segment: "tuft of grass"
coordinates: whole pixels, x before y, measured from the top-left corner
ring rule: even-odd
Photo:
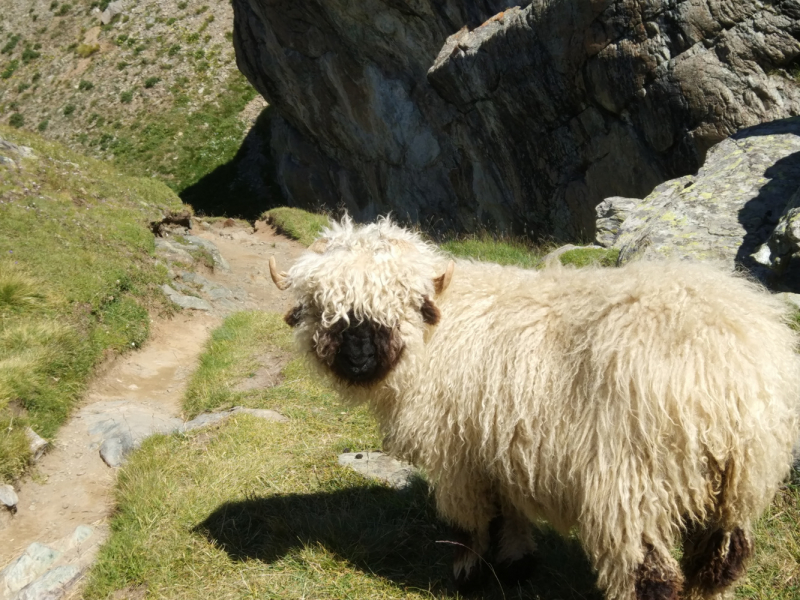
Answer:
[[[80,80],[78,88],[81,91],[86,91],[90,90],[94,88],[94,84],[92,82],[85,80]]]
[[[0,127],[0,137],[32,148],[38,159],[22,161],[0,184],[0,364],[0,422],[24,422],[45,438],[52,437],[81,393],[94,365],[108,352],[122,352],[142,344],[149,328],[148,306],[156,310],[170,310],[158,287],[167,280],[165,269],[154,264],[154,242],[146,223],[182,206],[178,198],[164,185],[151,179],[123,176],[105,162],[87,159],[55,143],[46,142],[34,134]],[[0,431],[0,480],[11,480],[18,476],[28,459],[16,453],[18,434]]]
[[[258,356],[270,347],[275,353],[288,352],[292,349],[291,332],[278,315],[254,311],[234,313],[215,331],[207,343],[199,365],[187,389],[184,402],[184,413],[191,418],[203,412],[228,408],[242,403],[247,404],[246,394],[233,392],[229,383],[244,378],[256,368]]]
[[[261,215],[261,219],[265,220],[276,228],[279,232],[308,246],[316,239],[324,227],[328,226],[330,222],[328,216],[308,212],[301,209],[289,207],[279,207],[267,211]]]
[[[149,89],[153,87],[161,81],[162,80],[158,77],[154,76],[147,78],[144,83],[144,87]]]
[[[7,259],[1,259],[0,264],[0,316],[12,312],[17,312],[43,303],[45,299],[42,283],[26,274],[14,263]]]
[[[87,58],[91,56],[100,50],[100,46],[97,44],[88,44],[82,43],[77,45],[75,49],[76,54],[81,58]]]
[[[4,79],[8,79],[12,76],[19,66],[19,60],[15,59],[9,62],[6,66],[4,70],[0,74],[0,78]]]
[[[21,113],[15,112],[10,115],[8,123],[11,127],[20,128],[24,125],[24,118]]]
[[[567,251],[560,255],[559,260],[564,265],[571,265],[579,268],[593,265],[597,265],[605,267],[613,267],[617,266],[619,255],[619,249],[591,248],[577,248]]]
[[[0,415],[0,482],[4,479],[11,480],[23,472],[29,463],[31,457],[29,446],[29,441],[26,434],[27,421],[23,418],[17,418]]]
[[[128,103],[132,102],[133,96],[133,92],[131,91],[126,91],[121,93],[120,97],[120,101],[123,103]]]
[[[535,268],[540,266],[541,260],[550,248],[529,245],[522,241],[510,238],[497,238],[485,233],[484,234],[462,237],[442,243],[441,248],[456,257],[469,258],[481,261],[494,262],[503,265],[514,265],[526,268]]]

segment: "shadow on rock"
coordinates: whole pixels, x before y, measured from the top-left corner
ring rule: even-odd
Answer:
[[[321,546],[364,572],[386,578],[402,586],[444,594],[453,587],[450,581],[451,541],[455,539],[448,526],[436,518],[433,501],[424,481],[418,479],[402,492],[375,484],[311,494],[292,494],[250,499],[222,504],[194,529],[224,550],[235,561],[256,560],[271,563],[307,547]],[[540,557],[532,580],[514,588],[501,588],[496,582],[487,584],[483,598],[546,597],[592,600],[602,598],[593,585],[595,581],[580,545],[544,530],[537,537],[540,549]]]
[[[180,192],[179,196],[184,203],[190,204],[198,215],[234,217],[255,220],[267,209],[285,204],[279,187],[275,182],[275,170],[270,151],[271,125],[272,108],[268,105],[260,114],[233,159],[217,168]]]
[[[768,267],[756,261],[752,256],[762,244],[766,243],[779,221],[788,202],[800,184],[800,152],[796,152],[778,160],[763,172],[763,177],[767,181],[760,189],[758,195],[747,202],[739,212],[738,217],[745,233],[735,259],[736,264],[740,265],[761,281],[773,288],[785,291],[800,292],[800,267],[797,260],[793,260],[789,270],[779,277],[772,273]]]

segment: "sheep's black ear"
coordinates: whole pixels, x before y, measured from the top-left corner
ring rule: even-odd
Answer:
[[[296,327],[300,323],[302,316],[302,305],[297,305],[287,312],[284,317],[284,321],[291,327]]]
[[[439,322],[441,315],[439,310],[433,302],[426,295],[423,299],[424,301],[421,308],[421,312],[425,323],[431,325],[435,325]]]

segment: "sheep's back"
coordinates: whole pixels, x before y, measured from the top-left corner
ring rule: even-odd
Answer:
[[[450,287],[438,301],[443,317],[426,347],[428,371],[413,393],[419,403],[413,408],[417,440],[432,440],[417,450],[418,458],[434,473],[465,461],[498,480],[526,489],[549,519],[559,514],[566,526],[580,518],[590,502],[617,494],[620,477],[629,483],[631,505],[665,504],[674,515],[702,515],[712,506],[724,479],[748,506],[765,505],[788,467],[797,425],[799,374],[795,334],[785,325],[787,307],[752,283],[707,266],[688,263],[635,263],[616,269],[551,269],[539,272],[459,261]]]

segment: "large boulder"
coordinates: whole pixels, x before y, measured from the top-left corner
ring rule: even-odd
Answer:
[[[486,225],[519,233],[548,234],[561,239],[594,236],[594,207],[608,196],[643,197],[661,182],[697,171],[711,146],[746,126],[800,114],[800,88],[786,72],[800,55],[800,0],[765,3],[756,0],[596,0],[514,2],[507,0],[310,0],[300,3],[283,0],[233,0],[235,16],[234,40],[239,68],[276,110],[270,139],[280,185],[289,204],[304,207],[343,206],[359,219],[392,209],[398,217],[464,230]]]
[[[702,169],[695,175],[678,178],[657,186],[651,194],[629,209],[610,245],[620,250],[620,263],[637,258],[660,258],[667,257],[713,260],[745,268],[764,282],[777,288],[795,290],[800,283],[796,276],[779,278],[774,266],[780,263],[785,276],[785,261],[799,248],[790,239],[797,231],[793,198],[800,198],[800,118],[791,118],[744,129],[712,148]],[[771,259],[770,246],[775,248]]]

